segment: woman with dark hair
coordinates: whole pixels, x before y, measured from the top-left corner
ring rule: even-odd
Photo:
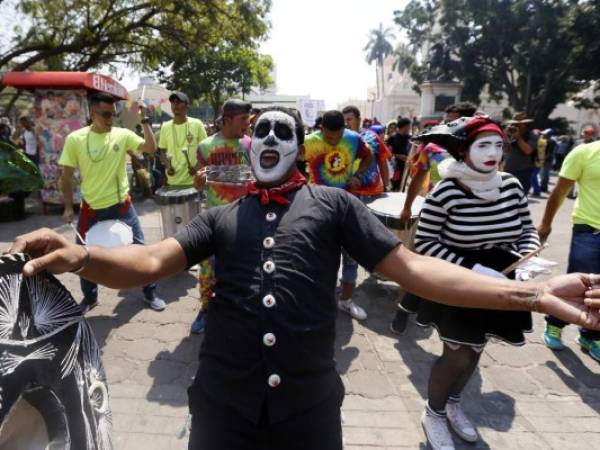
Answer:
[[[440,164],[439,171],[442,179],[428,196],[422,210],[415,240],[416,251],[424,255],[437,257],[493,277],[506,278],[502,271],[524,255],[540,247],[540,242],[528,210],[526,195],[517,179],[512,175],[498,171],[506,138],[501,128],[487,117],[466,117],[434,128],[418,138],[424,142],[433,142],[446,148],[452,156]],[[490,337],[498,338],[513,345],[524,345],[524,333],[532,330],[531,314],[527,312],[487,311],[480,309],[462,309],[438,304],[422,299],[415,304],[402,306],[417,313],[417,323],[435,326],[443,343],[443,352],[432,368],[429,379],[428,400],[422,422],[427,437],[433,448],[449,450],[454,448],[448,425],[465,441],[474,442],[478,439],[476,428],[465,415],[460,405],[461,393],[477,366],[481,353]]]

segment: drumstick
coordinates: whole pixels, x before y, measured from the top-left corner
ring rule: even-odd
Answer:
[[[530,259],[538,254],[548,246],[548,244],[545,244],[540,247],[532,251],[521,257],[521,258],[510,265],[502,271],[502,274],[506,275],[513,271],[514,270],[522,263]]]
[[[72,222],[69,222],[69,224],[83,245],[85,245],[86,242],[80,234],[77,229],[75,225],[74,226]]]

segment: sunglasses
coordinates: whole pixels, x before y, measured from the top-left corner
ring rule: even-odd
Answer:
[[[117,116],[117,113],[110,111],[101,111],[96,113],[103,117],[101,118],[107,119],[107,120]]]

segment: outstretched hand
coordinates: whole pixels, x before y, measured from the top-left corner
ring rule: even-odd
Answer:
[[[81,267],[87,255],[86,250],[81,246],[70,242],[65,238],[51,229],[43,228],[17,237],[6,253],[24,253],[28,254],[33,258],[24,265],[22,273],[26,276],[31,276],[43,270],[46,270],[54,274],[59,274],[75,270]]]
[[[542,285],[540,297],[540,307],[541,311],[556,317],[564,321],[592,329],[600,329],[600,275],[573,273],[552,278]]]

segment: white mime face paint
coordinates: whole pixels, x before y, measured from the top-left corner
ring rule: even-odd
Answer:
[[[483,172],[492,172],[497,170],[498,166],[502,159],[503,151],[503,139],[498,134],[490,134],[476,139],[469,148],[469,152],[468,157],[474,169]]]
[[[296,161],[298,150],[298,143],[295,128],[295,122],[293,117],[281,111],[267,111],[260,116],[254,130],[252,139],[250,157],[252,169],[257,181],[263,184],[271,184],[282,181]]]

